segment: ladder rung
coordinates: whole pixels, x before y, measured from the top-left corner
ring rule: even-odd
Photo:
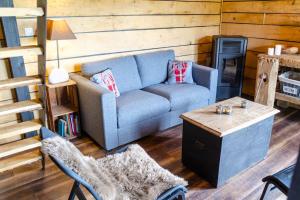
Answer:
[[[27,101],[22,101],[6,105],[4,105],[0,106],[0,116],[11,114],[19,113],[24,112],[36,110],[42,109],[42,104],[38,102],[35,100],[25,100]]]
[[[33,131],[37,131],[40,129],[42,125],[40,121],[38,120],[33,120],[31,121],[27,121],[16,124],[11,125],[3,127],[0,128],[0,140],[3,139],[9,138],[14,136],[19,135]]]
[[[39,136],[35,136],[27,139],[23,139],[15,142],[7,143],[9,144],[0,145],[0,158],[2,158],[16,154],[33,149],[37,148],[41,146],[41,142]]]
[[[0,80],[0,90],[6,89],[10,89],[19,87],[33,85],[37,84],[41,84],[42,82],[41,78],[40,78],[36,76],[31,76],[26,77],[21,77],[15,78],[4,80]]]
[[[0,173],[5,171],[13,169],[17,167],[24,166],[22,165],[30,164],[37,161],[42,159],[42,157],[41,153],[37,150],[38,151],[27,152],[29,153],[20,154],[15,156],[0,160]]]
[[[42,55],[43,53],[42,49],[38,46],[34,45],[30,46],[26,46],[12,47],[0,48],[0,59],[15,57],[21,56],[38,55]]]
[[[44,14],[44,12],[42,8],[7,8],[1,7],[0,10],[0,17],[24,17],[29,16],[27,17],[34,16],[43,16]]]

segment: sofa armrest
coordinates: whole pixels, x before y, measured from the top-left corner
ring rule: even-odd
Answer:
[[[78,74],[70,74],[71,78],[77,83],[78,92],[80,107],[80,111],[82,126],[83,131],[89,135],[99,144],[107,150],[113,149],[118,146],[117,121],[116,102],[116,98],[114,94],[106,89],[96,84],[82,76]]]
[[[210,91],[210,98],[209,102],[210,104],[215,103],[216,99],[217,86],[218,76],[218,70],[208,67],[196,64],[197,63],[193,63],[193,68],[192,72],[194,81],[196,82],[196,84],[203,86],[209,89]]]

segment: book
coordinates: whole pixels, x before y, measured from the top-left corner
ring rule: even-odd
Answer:
[[[66,128],[67,124],[65,120],[63,119],[59,119],[58,122],[58,134],[63,137],[67,136],[66,135]]]
[[[73,114],[69,114],[70,124],[71,129],[74,136],[76,136],[76,134],[74,122],[74,115]]]
[[[65,132],[64,133],[64,137],[68,137],[66,135],[68,131],[68,126],[66,120],[64,120],[64,128]]]
[[[80,131],[81,133],[80,129],[79,120],[79,116],[77,115],[75,115],[75,122],[76,134],[79,135],[80,135]]]
[[[57,124],[58,128],[57,131],[58,129],[58,134],[63,137],[64,137],[64,130],[65,132],[64,127],[65,125],[63,120],[61,119],[59,119]]]
[[[56,121],[57,131],[57,132],[60,136],[65,137],[79,136],[80,134],[80,130],[79,117],[77,113],[70,113],[72,114],[68,114],[61,117]]]
[[[70,136],[72,136],[72,132],[70,124],[70,119],[69,115],[65,115],[65,119],[67,123],[67,134]]]

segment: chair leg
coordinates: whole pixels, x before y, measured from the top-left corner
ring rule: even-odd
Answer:
[[[270,183],[267,182],[265,186],[262,194],[260,198],[260,200],[264,200],[264,198],[267,192],[268,192],[268,188],[270,184]]]
[[[179,195],[177,196],[181,198],[181,200],[185,200],[185,192],[183,191],[181,191]]]
[[[164,200],[185,200],[185,191],[184,191],[180,189],[181,190],[177,190],[170,194],[169,194],[162,199],[163,198],[159,198],[157,199]]]
[[[79,186],[77,187],[75,192],[77,197],[78,197],[79,200],[87,200],[84,195],[80,187]]]
[[[169,198],[172,200],[185,200],[185,192],[181,190],[179,191],[177,191],[174,195]]]
[[[74,200],[75,198],[76,192],[76,188],[79,187],[78,183],[75,181],[74,183],[70,194],[68,200]]]
[[[75,198],[75,196],[77,196],[79,200],[86,200],[86,199],[81,189],[80,188],[80,182],[79,184],[76,180],[74,183],[70,194],[68,200],[74,200]]]
[[[44,154],[42,152],[42,161],[41,159],[42,165],[42,169],[44,172],[46,164],[45,158],[46,159]]]

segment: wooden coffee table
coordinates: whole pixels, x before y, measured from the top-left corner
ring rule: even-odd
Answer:
[[[183,124],[182,157],[183,164],[192,169],[201,176],[209,181],[213,186],[217,187],[224,184],[228,179],[243,170],[264,159],[268,151],[271,135],[274,117],[279,111],[279,110],[249,101],[248,108],[246,109],[239,107],[243,99],[239,97],[236,97],[211,105],[207,107],[182,114]],[[233,105],[233,112],[231,115],[215,114],[216,105]]]

